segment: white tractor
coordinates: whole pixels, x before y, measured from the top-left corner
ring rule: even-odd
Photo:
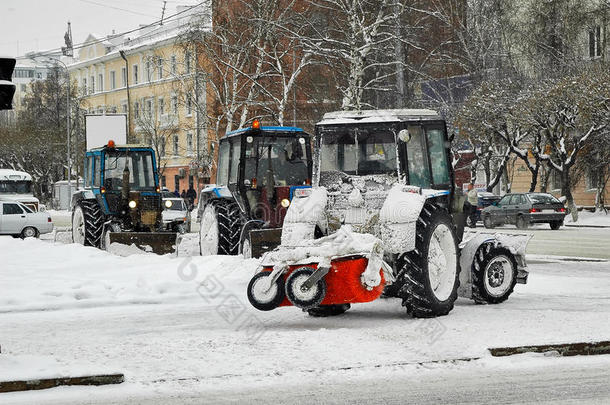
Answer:
[[[515,284],[528,282],[524,252],[530,236],[471,232],[464,234],[463,196],[456,193],[445,120],[432,110],[375,110],[369,111],[328,113],[316,126],[313,177],[313,187],[296,193],[283,224],[281,249],[301,246],[305,241],[333,234],[345,225],[357,233],[370,234],[381,240],[384,262],[392,268],[394,282],[386,284],[385,295],[400,298],[408,313],[415,317],[432,317],[446,315],[451,311],[459,294],[480,303],[496,304],[505,301],[513,291]],[[313,315],[334,315],[345,311],[350,305],[320,305],[314,308],[305,308]]]

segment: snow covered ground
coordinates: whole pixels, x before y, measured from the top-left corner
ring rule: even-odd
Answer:
[[[567,225],[592,226],[601,226],[610,227],[610,213],[606,213],[602,211],[593,213],[588,211],[580,211],[578,217],[578,221],[573,223],[571,215],[567,215],[565,221],[566,226]]]
[[[64,364],[96,364],[102,369],[125,372],[127,382],[120,386],[99,388],[64,388],[36,393],[0,394],[0,403],[41,403],[48,401],[81,403],[85,395],[91,402],[104,403],[111,400],[121,403],[124,398],[172,397],[186,393],[200,399],[207,392],[215,392],[218,398],[248,399],[245,390],[258,391],[262,398],[273,399],[264,387],[274,391],[287,384],[297,393],[300,382],[306,380],[312,390],[317,380],[336,381],[338,386],[363,380],[372,385],[377,374],[388,386],[392,378],[424,378],[428,369],[451,374],[455,367],[467,374],[489,375],[499,368],[510,374],[511,360],[490,359],[488,347],[604,340],[610,339],[610,262],[572,262],[533,256],[529,285],[519,285],[508,302],[495,306],[479,306],[461,298],[449,316],[426,320],[409,318],[396,298],[355,305],[345,315],[333,318],[312,318],[293,307],[258,313],[246,299],[246,286],[258,263],[236,257],[177,257],[148,254],[118,256],[92,248],[33,239],[23,240],[0,236],[0,342],[3,356],[46,356]],[[566,359],[526,357],[523,364],[539,368],[541,360],[550,368],[574,365]],[[591,360],[578,360],[577,367],[609,370],[610,356],[599,356]],[[457,359],[480,358],[469,363]],[[332,392],[332,384],[320,392]],[[346,392],[362,392],[343,386]]]

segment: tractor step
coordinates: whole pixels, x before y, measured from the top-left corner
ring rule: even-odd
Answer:
[[[131,245],[133,244],[144,251],[159,254],[175,253],[177,250],[177,233],[171,232],[110,232],[109,237],[110,243],[117,243],[125,245]]]

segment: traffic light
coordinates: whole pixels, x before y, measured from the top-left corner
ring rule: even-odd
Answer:
[[[15,84],[11,82],[12,76],[16,62],[16,60],[12,58],[6,58],[0,57],[0,110],[8,110],[12,109],[12,99],[16,89]]]

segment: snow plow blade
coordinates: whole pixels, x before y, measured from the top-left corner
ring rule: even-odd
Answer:
[[[117,243],[129,246],[133,244],[139,248],[147,252],[151,252],[162,255],[169,253],[175,253],[177,246],[177,233],[171,232],[111,232],[109,235],[110,244]]]

